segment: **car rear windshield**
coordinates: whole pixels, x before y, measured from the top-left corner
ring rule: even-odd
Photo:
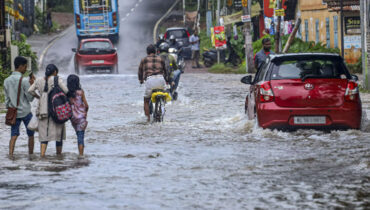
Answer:
[[[288,60],[275,63],[271,77],[272,80],[289,79],[302,79],[310,77],[311,78],[341,78],[348,75],[348,74],[341,61],[339,60],[315,59],[309,59],[307,60]]]
[[[168,39],[171,35],[173,35],[177,38],[188,38],[188,34],[187,34],[186,30],[171,30],[167,32],[167,35]]]
[[[82,49],[84,50],[93,49],[112,49],[112,47],[110,43],[106,41],[91,41],[83,43]]]

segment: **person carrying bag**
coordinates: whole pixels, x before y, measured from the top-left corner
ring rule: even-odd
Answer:
[[[28,137],[28,144],[29,154],[33,154],[34,146],[34,132],[28,129],[27,127],[32,118],[31,107],[30,102],[35,98],[27,91],[31,85],[33,85],[35,79],[32,73],[29,78],[23,78],[23,76],[27,70],[28,63],[27,59],[21,56],[17,56],[14,60],[15,71],[4,81],[5,105],[8,110],[7,111],[5,122],[7,125],[11,126],[11,138],[9,144],[9,157],[13,158],[14,149],[17,139],[20,134],[20,125],[23,123],[25,125]]]
[[[17,113],[18,105],[19,107],[20,96],[22,81],[23,77],[21,77],[19,81],[18,89],[17,94],[17,103],[16,107],[8,107],[7,111],[6,116],[5,124],[9,126],[14,126],[16,123]]]

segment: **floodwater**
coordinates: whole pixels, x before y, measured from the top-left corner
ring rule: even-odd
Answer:
[[[23,128],[17,142],[14,161],[7,157],[10,129],[4,125],[4,114],[0,114],[0,209],[256,209],[320,209],[346,208],[370,209],[370,127],[368,121],[364,122],[363,130],[334,131],[328,132],[309,130],[301,130],[294,132],[264,130],[255,127],[254,122],[248,121],[244,113],[244,99],[248,88],[239,82],[241,75],[185,74],[182,77],[179,90],[179,101],[168,103],[164,122],[147,124],[143,111],[142,97],[144,89],[138,84],[137,75],[133,74],[113,75],[85,75],[80,78],[90,106],[86,136],[86,155],[84,159],[78,159],[77,142],[73,129],[68,123],[67,130],[67,140],[64,145],[62,158],[55,156],[55,144],[49,144],[46,159],[39,159],[39,142],[35,143],[35,155],[27,156],[27,139]],[[362,96],[364,109],[369,119],[370,107],[370,98],[368,94]]]

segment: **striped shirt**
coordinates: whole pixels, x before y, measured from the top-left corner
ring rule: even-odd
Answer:
[[[166,80],[166,76],[165,61],[159,56],[157,56],[152,54],[142,59],[139,67],[138,76],[140,82],[142,82],[146,80],[149,76],[158,75],[162,74]]]

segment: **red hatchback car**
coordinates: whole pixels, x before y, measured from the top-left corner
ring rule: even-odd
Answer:
[[[335,54],[313,53],[299,53],[297,54],[291,54],[271,55],[264,64],[262,68],[257,72],[254,79],[250,76],[246,76],[242,78],[242,83],[250,84],[250,90],[247,96],[245,107],[249,119],[255,119],[259,126],[263,128],[292,129],[304,128],[325,129],[360,129],[362,113],[362,108],[357,81],[358,77],[349,73],[341,57]]]
[[[81,40],[77,49],[73,47],[72,51],[75,52],[75,70],[76,74],[87,73],[113,73],[118,74],[118,58],[117,51],[110,40],[105,38],[91,38],[89,39],[85,39]]]

